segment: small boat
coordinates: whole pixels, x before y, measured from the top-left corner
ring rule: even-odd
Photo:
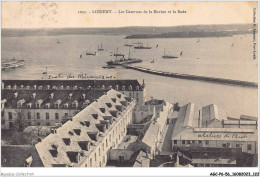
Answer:
[[[132,47],[134,45],[132,44],[128,44],[126,40],[126,42],[124,46]]]
[[[118,53],[118,47],[115,53],[114,51],[113,57],[114,56],[120,56],[124,57],[125,55],[121,53]]]
[[[81,53],[80,58],[82,58],[82,54]]]
[[[86,55],[91,55],[95,56],[96,54],[96,52],[92,53],[94,52],[90,52],[90,48],[89,51],[86,52]]]
[[[46,71],[41,74],[46,75],[47,75],[47,68],[46,66]]]
[[[181,51],[180,56],[182,56],[183,52],[184,51]]]
[[[60,44],[60,41],[58,39],[56,43],[59,44]]]
[[[101,68],[108,69],[112,69],[116,67],[112,65],[106,65],[108,66],[104,66]]]
[[[18,60],[13,57],[13,59],[4,61],[1,65],[1,70],[6,70],[13,69],[24,66],[25,62],[26,61],[22,59]]]
[[[200,39],[198,39],[196,43],[199,43],[200,41]]]
[[[164,49],[164,56],[163,54],[162,58],[167,59],[171,59],[178,58],[178,57],[171,55],[166,54],[166,49]]]
[[[138,43],[135,44],[139,44],[133,48],[138,49],[151,49],[153,47],[149,47],[147,43],[147,46],[142,45],[144,44],[138,42]]]
[[[158,44],[157,43],[156,48],[158,48]]]
[[[104,50],[102,46],[102,43],[100,47],[98,45],[98,51],[104,51]]]
[[[154,60],[150,62],[153,63],[154,63],[154,61]]]

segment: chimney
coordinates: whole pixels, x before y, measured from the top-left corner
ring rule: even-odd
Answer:
[[[200,114],[200,109],[199,111],[198,124],[198,129],[200,126],[200,119],[201,121]]]

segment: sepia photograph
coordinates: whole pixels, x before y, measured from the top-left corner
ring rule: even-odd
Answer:
[[[243,168],[228,174],[221,173],[220,168],[235,169],[234,167],[258,167],[258,1],[220,2],[198,2],[106,1],[102,2],[86,1],[73,2],[49,1],[1,1],[1,160],[2,176],[38,176],[40,172],[23,173],[22,169],[35,169],[25,167],[61,167],[54,169],[61,171],[67,167],[72,170],[78,167],[87,170],[92,168],[96,171],[108,169],[134,169],[165,169],[172,170],[171,175],[174,176],[174,170],[181,169],[186,176],[190,169],[215,169],[205,174],[209,176],[237,176]],[[251,176],[259,176],[259,170],[254,172],[246,171]],[[15,167],[21,167],[19,171],[9,172]]]

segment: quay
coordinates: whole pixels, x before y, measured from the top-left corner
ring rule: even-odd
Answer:
[[[258,83],[254,82],[243,81],[237,80],[228,79],[211,77],[201,76],[192,75],[188,74],[183,74],[167,72],[160,71],[154,70],[151,69],[138,66],[124,65],[122,65],[124,68],[131,69],[139,71],[157,75],[169,77],[184,79],[201,81],[218,83],[221,84],[225,84],[241,86],[252,87],[256,88],[258,87]]]

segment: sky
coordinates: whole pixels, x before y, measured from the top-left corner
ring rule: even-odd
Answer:
[[[173,26],[186,25],[209,24],[222,24],[253,23],[253,8],[257,9],[257,2],[12,2],[8,2],[2,2],[2,28],[71,28],[104,27],[114,27],[137,26]],[[144,10],[154,12],[154,10],[171,11],[171,13],[144,13]],[[113,13],[92,13],[93,10],[111,10]],[[142,14],[128,13],[119,13],[119,11],[127,11],[142,11]],[[178,13],[178,10],[185,11],[187,13]],[[79,11],[84,11],[87,13],[79,13]],[[177,13],[172,13],[174,9]]]

